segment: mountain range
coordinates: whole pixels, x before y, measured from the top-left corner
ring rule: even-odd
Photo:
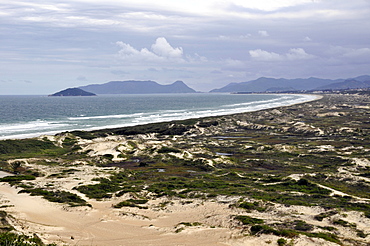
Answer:
[[[77,87],[85,91],[91,92],[97,94],[146,94],[167,93],[195,93],[196,91],[189,87],[182,81],[177,81],[171,84],[167,85],[161,85],[156,82],[152,81],[135,81],[132,80],[128,81],[112,81],[107,83],[101,84],[94,84],[85,86]]]
[[[272,92],[291,91],[314,90],[336,90],[343,89],[366,88],[370,87],[370,75],[364,75],[353,78],[345,79],[336,79],[336,80],[316,78],[312,77],[305,79],[300,78],[294,79],[289,79],[281,78],[279,79],[262,77],[252,81],[236,83],[231,83],[221,88],[212,90],[209,92]]]
[[[336,90],[349,89],[370,88],[370,75],[363,75],[354,78],[344,79],[325,79],[312,77],[308,78],[287,79],[283,78],[278,78],[280,79],[263,77],[251,81],[235,83],[231,83],[221,88],[211,90],[210,92],[218,93],[259,92],[285,92],[323,90]],[[161,85],[154,81],[140,81],[131,80],[127,81],[113,81],[102,84],[92,84],[75,88],[72,94],[75,94],[79,96],[87,94],[75,90],[78,89],[95,94],[146,94],[169,93],[196,93],[196,91],[188,86],[183,81],[177,81],[171,84],[165,85]],[[67,91],[62,91],[55,94],[59,96],[65,96],[70,94],[71,88]]]

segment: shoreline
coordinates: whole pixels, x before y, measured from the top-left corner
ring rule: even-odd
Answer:
[[[16,219],[12,223],[17,230],[31,235],[35,233],[47,243],[55,242],[59,245],[122,245],[183,246],[200,245],[207,246],[276,245],[281,238],[296,246],[337,245],[369,245],[370,238],[370,218],[355,204],[370,204],[366,192],[361,193],[355,184],[370,183],[365,170],[370,166],[368,125],[364,120],[370,116],[370,100],[366,97],[339,95],[327,95],[318,100],[251,112],[158,124],[154,127],[136,127],[133,132],[106,129],[79,136],[67,133],[48,138],[60,147],[72,140],[71,151],[64,155],[32,158],[12,158],[22,162],[25,170],[41,173],[35,180],[24,180],[21,184],[51,191],[67,191],[84,199],[90,206],[72,207],[68,204],[52,203],[38,195],[34,196],[19,191],[27,188],[17,188],[4,184],[0,184],[0,204],[13,206],[2,208]],[[99,184],[101,178],[116,182],[115,174],[127,174],[119,187],[130,190],[123,193],[106,191],[102,194],[112,193],[111,197],[95,198],[75,187]],[[139,201],[144,199],[148,201],[143,205],[116,207],[120,202]],[[254,235],[252,228],[260,225],[272,228],[268,233],[261,231]],[[291,236],[277,233],[282,227],[295,235]],[[242,224],[237,216],[245,216],[252,219]],[[199,190],[199,185],[216,182]],[[352,223],[348,226],[337,225],[340,223]],[[327,178],[332,178],[331,183],[325,183]],[[140,190],[130,189],[138,185]],[[166,191],[167,196],[158,194]],[[158,191],[150,186],[160,187]],[[344,182],[348,187],[343,188]]]
[[[247,111],[235,113],[231,113],[219,114],[209,116],[191,117],[187,117],[180,119],[158,121],[145,123],[140,123],[130,124],[122,126],[118,125],[111,126],[93,127],[86,129],[82,129],[78,128],[65,131],[52,131],[39,134],[40,133],[34,133],[17,135],[9,136],[0,136],[0,141],[5,140],[16,140],[23,139],[40,138],[44,136],[47,136],[59,134],[66,132],[79,131],[87,131],[87,132],[103,130],[108,129],[115,129],[122,128],[139,126],[151,124],[156,123],[164,123],[181,121],[194,119],[199,119],[225,116],[230,115],[234,115],[241,114],[245,113],[271,109],[279,107],[286,107],[298,104],[305,103],[321,99],[323,95],[309,94],[287,94],[281,93],[283,94],[275,94],[278,95],[292,95],[309,96],[313,97],[313,98],[302,101],[291,103],[285,105],[281,105],[264,108]]]

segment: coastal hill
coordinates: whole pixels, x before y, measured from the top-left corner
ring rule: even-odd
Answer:
[[[78,87],[81,89],[92,92],[98,94],[146,94],[167,93],[195,93],[196,91],[189,87],[182,81],[177,81],[171,84],[167,85],[161,85],[154,81],[135,81],[131,80],[129,81],[112,81],[107,83],[101,84],[94,84]]]
[[[96,96],[96,94],[89,92],[83,90],[79,88],[70,88],[63,90],[59,92],[53,94],[48,96]]]
[[[370,76],[365,75],[354,78],[346,79],[338,79],[334,80],[330,79],[324,79],[312,77],[305,79],[300,78],[294,79],[288,79],[282,78],[278,79],[272,78],[262,77],[252,81],[236,83],[231,83],[221,88],[212,90],[209,92],[270,92],[289,91],[312,90],[330,90],[345,89],[366,88],[370,87]]]
[[[365,88],[369,88],[370,86],[370,75],[367,81],[362,81],[358,79],[349,79],[342,82],[338,83],[329,84],[329,85],[317,88],[317,89],[326,90],[330,89],[333,90],[349,89],[358,88],[356,89]]]

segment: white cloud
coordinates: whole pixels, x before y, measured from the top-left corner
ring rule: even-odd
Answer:
[[[291,48],[288,53],[284,54],[280,54],[259,49],[255,50],[250,50],[249,53],[252,59],[259,61],[284,61],[288,60],[292,61],[297,60],[301,60],[310,59],[314,57],[313,55],[306,53],[304,49],[302,48]]]
[[[115,42],[120,48],[118,53],[118,57],[124,61],[132,63],[138,63],[143,66],[148,65],[170,65],[170,66],[178,64],[194,64],[207,63],[209,59],[196,53],[192,55],[184,55],[183,47],[175,47],[171,46],[165,37],[160,37],[156,39],[155,43],[151,45],[150,49],[147,48],[137,49],[128,44],[121,41]]]
[[[276,53],[272,52],[265,51],[265,50],[258,49],[256,50],[250,50],[249,53],[252,59],[254,59],[258,61],[278,61],[282,60],[282,56]]]
[[[123,60],[136,61],[156,61],[161,60],[161,57],[148,50],[147,48],[143,48],[140,50],[138,50],[133,47],[129,44],[119,41],[115,43],[122,49],[119,52],[119,57],[123,59]]]
[[[261,30],[257,32],[259,33],[258,34],[262,37],[268,37],[269,35],[267,31]]]
[[[290,49],[288,53],[284,56],[289,60],[301,60],[310,59],[314,57],[313,55],[307,54],[303,48],[292,48],[294,49]]]
[[[172,47],[167,41],[164,37],[159,37],[161,38],[157,38],[156,43],[151,46],[152,49],[154,53],[158,55],[158,56],[170,58],[181,58],[183,54],[183,50],[181,47],[175,48]]]

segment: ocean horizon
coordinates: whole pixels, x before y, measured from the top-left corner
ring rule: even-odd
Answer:
[[[115,128],[161,122],[226,115],[260,110],[295,104],[312,100],[317,97],[313,95],[289,94],[225,94],[203,93],[192,93],[190,94],[175,94],[99,95],[95,97],[54,97],[31,95],[12,96],[8,95],[0,96],[0,139],[15,139],[37,137],[43,135],[52,135],[62,132],[78,130],[86,131],[109,128]]]

